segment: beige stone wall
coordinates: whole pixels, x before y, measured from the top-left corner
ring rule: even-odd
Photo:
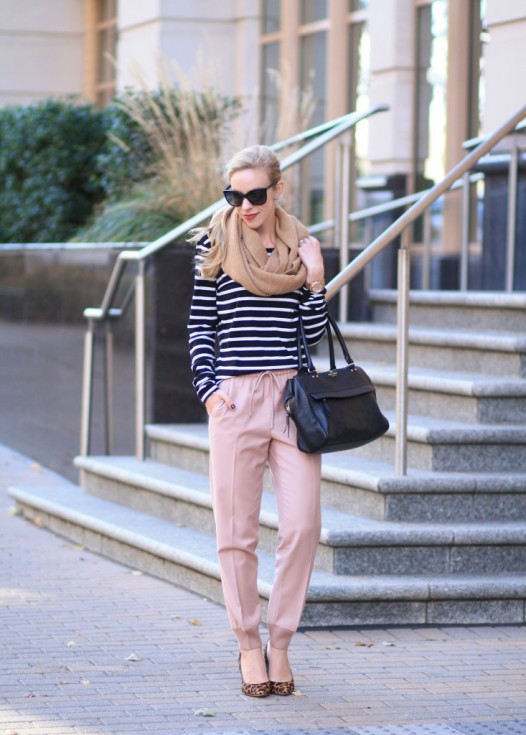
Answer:
[[[172,62],[198,87],[203,68],[223,94],[238,96],[247,110],[235,132],[236,143],[241,146],[257,139],[258,101],[260,71],[259,22],[259,0],[152,0],[120,0],[118,4],[117,89],[138,85],[140,76],[150,86],[157,86],[160,60]],[[54,95],[82,94],[87,76],[85,34],[87,0],[0,0],[0,105],[28,102]],[[387,103],[392,109],[370,121],[369,152],[372,173],[410,172],[413,141],[412,106],[413,102],[415,30],[415,0],[369,0],[368,27],[371,38],[370,104]],[[485,81],[484,130],[489,132],[525,102],[524,70],[526,66],[526,0],[488,0],[489,41],[484,48]],[[464,126],[464,119],[456,113],[462,102],[462,96],[455,98],[452,79],[448,114],[458,123],[448,153],[449,165],[455,157]],[[344,99],[335,74],[328,74],[328,99],[339,102]],[[331,114],[341,114],[338,104],[331,104]],[[331,48],[330,61],[337,66],[336,51]],[[453,0],[453,11],[459,0]],[[336,15],[332,5],[331,18]]]
[[[0,0],[0,106],[11,104],[23,104],[51,96],[61,96],[67,94],[81,94],[83,85],[83,40],[84,0]]]
[[[501,124],[526,103],[526,84],[525,80],[526,58],[526,2],[522,0],[488,0],[488,23],[490,40],[484,50],[486,85],[486,97],[484,109],[484,132],[490,132]]]
[[[381,4],[373,1],[370,8],[369,29],[371,37],[371,68],[370,99],[371,105],[386,104],[390,107],[389,111],[373,117],[370,122],[369,149],[369,159],[371,163],[371,173],[391,174],[396,173],[410,173],[412,162],[413,115],[412,111],[414,74],[413,70],[415,38],[414,17],[414,0],[392,0],[388,3]],[[391,31],[397,29],[396,34]]]
[[[118,62],[117,89],[121,90],[128,86],[137,86],[142,79],[149,87],[156,87],[160,68],[176,77],[176,68],[196,87],[202,86],[204,77],[225,94],[241,98],[247,111],[236,132],[242,145],[244,137],[250,137],[249,128],[258,117],[252,111],[257,100],[259,69],[259,0],[200,0],[196,3],[177,0],[128,0],[119,3],[117,56]]]

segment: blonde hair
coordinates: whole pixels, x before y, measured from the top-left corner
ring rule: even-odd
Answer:
[[[222,267],[225,245],[225,231],[224,222],[232,213],[232,208],[228,205],[216,212],[212,218],[208,227],[193,230],[189,242],[196,242],[207,232],[211,243],[210,250],[199,263],[199,267],[202,277],[212,279],[216,276]],[[281,169],[279,160],[269,147],[262,145],[255,145],[244,149],[235,154],[225,167],[224,174],[225,183],[228,185],[233,174],[238,171],[246,169],[264,169],[268,174],[271,186],[275,186],[281,180]]]

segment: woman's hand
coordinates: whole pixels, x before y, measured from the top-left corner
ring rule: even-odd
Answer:
[[[235,409],[235,405],[227,393],[219,389],[208,397],[204,404],[207,411],[209,415],[210,415],[216,406],[223,402],[231,410]]]
[[[299,241],[299,247],[298,251],[300,259],[305,266],[307,271],[306,282],[321,281],[324,277],[324,264],[319,241],[315,238],[311,236],[307,237]]]

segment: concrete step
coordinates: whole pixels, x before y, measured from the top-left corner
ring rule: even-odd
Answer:
[[[410,320],[412,325],[435,328],[439,324],[443,329],[458,329],[480,331],[494,330],[499,331],[504,327],[511,332],[526,332],[526,293],[479,292],[433,291],[410,291]],[[396,324],[397,291],[392,290],[372,290],[368,293],[372,308],[374,321]]]
[[[410,575],[336,575],[320,571],[314,571],[301,624],[326,627],[374,624],[500,624],[525,622],[526,577],[523,572],[502,574]],[[139,569],[221,602],[222,598],[214,539],[210,536],[176,525],[170,521],[148,517],[137,511],[93,496],[76,487],[26,488],[10,488],[9,493],[20,511],[29,519],[39,518],[40,525],[128,566]],[[260,554],[258,586],[264,614],[273,579],[273,561],[268,555]]]
[[[421,415],[469,423],[497,424],[502,423],[525,424],[526,412],[526,380],[515,378],[506,379],[483,376],[474,376],[468,373],[450,372],[411,368],[408,377],[408,407],[411,414]],[[379,404],[386,410],[394,410],[396,403],[396,366],[363,366],[376,385]]]
[[[446,329],[437,317],[434,327],[421,327],[411,326],[409,330],[409,368],[422,368],[435,370],[456,371],[498,379],[526,378],[526,335],[505,331],[493,332],[483,331],[471,332],[464,329]],[[341,330],[353,359],[358,363],[394,364],[396,360],[396,326],[384,323],[349,323],[341,326]],[[324,352],[324,345],[320,345],[320,352]]]
[[[408,451],[408,465],[418,469],[443,472],[517,472],[521,473],[526,471],[526,425],[517,425],[467,424],[462,422],[409,415],[407,429]],[[353,454],[371,459],[384,460],[394,457],[395,445],[395,416],[386,411],[390,424],[388,432],[375,442],[343,454],[349,456]]]
[[[396,523],[371,520],[330,509],[322,508],[322,530],[315,568],[337,574],[458,573],[526,571],[526,522],[474,523]],[[78,458],[76,464],[83,470],[83,486],[88,492],[101,498],[185,527],[192,528],[210,535],[214,535],[214,524],[208,478],[203,474],[182,470],[152,461],[140,462],[131,457]],[[264,553],[273,554],[277,545],[278,518],[274,494],[264,492],[260,525],[260,547]]]
[[[449,420],[453,418],[459,422],[495,424],[502,423],[526,424],[526,380],[518,378],[507,378],[477,375],[470,373],[421,368],[416,367],[409,370],[408,379],[408,404],[410,413],[420,415]],[[361,362],[361,365],[375,383],[378,401],[383,410],[395,411],[397,373],[395,364],[380,364]],[[329,361],[325,355],[320,355],[315,363],[318,370],[329,370]]]
[[[526,427],[515,425],[467,424],[462,422],[439,420],[421,416],[409,416],[407,432],[408,448],[408,466],[420,470],[443,472],[526,473]],[[151,457],[159,461],[206,473],[208,464],[208,443],[204,437],[196,444],[190,443],[182,436],[182,443],[172,443],[169,430],[162,436],[158,433],[151,450]],[[390,464],[394,463],[396,421],[394,415],[386,411],[390,424],[388,432],[375,442],[356,449],[338,453],[351,464],[356,456]]]
[[[441,522],[458,521],[465,522],[526,520],[526,473],[502,473],[477,471],[468,473],[427,471],[410,468],[407,476],[397,476],[392,462],[372,460],[351,452],[324,455],[322,459],[322,504],[326,507],[376,520],[423,522]],[[204,474],[208,472],[208,444],[207,426],[203,424],[166,425],[147,426],[151,458],[164,464]],[[266,488],[270,490],[270,481],[267,477]]]

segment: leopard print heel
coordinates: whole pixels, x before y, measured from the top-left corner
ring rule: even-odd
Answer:
[[[270,681],[255,684],[245,683],[241,666],[241,652],[239,655],[238,662],[242,683],[241,689],[243,694],[250,697],[263,698],[269,696],[272,692],[272,686]]]
[[[273,694],[280,696],[288,696],[292,694],[295,690],[294,678],[290,679],[292,680],[281,682],[276,682],[270,681],[271,686]]]
[[[288,681],[278,682],[270,681],[271,689],[272,693],[278,696],[288,696],[292,694],[295,690],[295,686],[293,677]],[[267,672],[269,671],[269,664],[268,647],[265,647],[264,653]]]

